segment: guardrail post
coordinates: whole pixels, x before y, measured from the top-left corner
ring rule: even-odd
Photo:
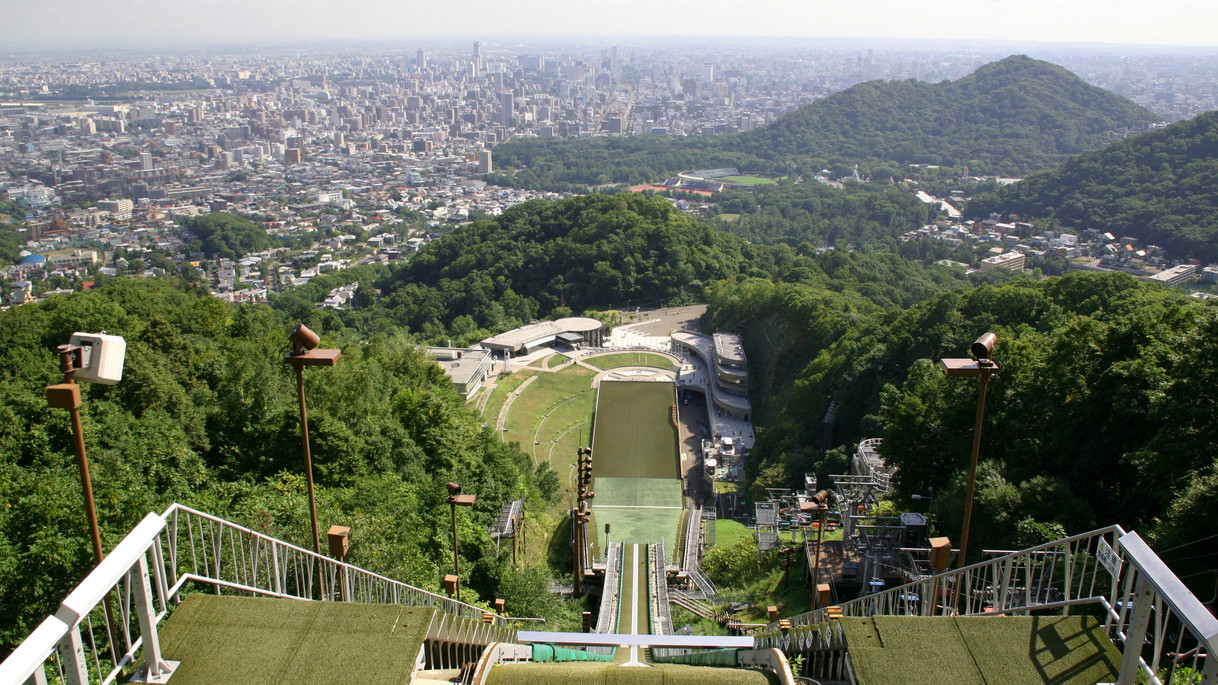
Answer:
[[[1122,647],[1123,654],[1119,678],[1116,685],[1135,685],[1140,669],[1139,662],[1152,607],[1154,593],[1144,574],[1139,574],[1137,579],[1133,613],[1126,627],[1125,638]]]
[[[88,685],[90,682],[79,624],[70,629],[61,641],[59,651],[63,662],[65,682],[69,685]]]
[[[156,612],[152,597],[148,564],[145,554],[140,554],[136,565],[130,572],[132,583],[138,586],[134,590],[136,602],[136,609],[141,636],[144,655],[144,665],[131,682],[154,683],[165,683],[172,674],[179,662],[163,660],[159,642],[159,636],[156,625]]]

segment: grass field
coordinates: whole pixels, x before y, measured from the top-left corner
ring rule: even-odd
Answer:
[[[719,220],[730,223],[737,221],[741,215],[738,213],[722,213],[713,217]]]
[[[585,442],[590,432],[586,424],[593,407],[595,394],[591,387],[592,371],[576,367],[557,373],[541,373],[513,403],[506,418],[504,440],[518,442],[525,451],[533,456],[535,463],[550,460],[552,441],[570,436],[572,448],[566,451],[555,445],[552,466],[557,470],[574,461],[581,431],[577,426],[583,425],[582,432]]]
[[[545,368],[554,368],[568,362],[571,358],[561,354],[555,354],[545,358]]]
[[[746,526],[736,521],[728,519],[716,519],[716,546],[723,547],[728,547],[743,540],[750,540],[754,538],[754,531]]]
[[[484,420],[493,427],[501,409],[508,395],[536,372],[530,371],[518,371],[508,376],[501,376],[496,382],[491,397],[488,401],[483,413]]]
[[[742,175],[738,176],[734,176],[722,177],[716,180],[744,185],[760,185],[775,184],[775,181],[770,179],[756,176]]]
[[[639,366],[659,368],[669,370],[677,368],[672,359],[662,355],[644,352],[628,352],[602,355],[586,359],[585,364],[604,370],[628,366]]]

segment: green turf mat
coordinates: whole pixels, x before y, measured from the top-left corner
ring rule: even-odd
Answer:
[[[593,487],[596,496],[592,501],[592,506],[660,506],[682,508],[684,504],[681,480],[667,478],[614,478],[598,476],[594,478]]]
[[[950,683],[962,685],[997,683],[1025,685],[1052,683],[1056,685],[1085,685],[1116,680],[1121,656],[1094,617],[1072,616],[1004,617],[910,617],[878,616],[866,619],[849,619],[841,622],[847,636],[848,650],[860,685],[894,685],[910,683]]]
[[[229,685],[279,683],[408,683],[428,627],[436,609],[399,606],[221,596],[198,594],[188,596],[160,630],[163,652],[166,659],[182,661],[172,678],[173,685]]]
[[[593,472],[596,477],[657,478],[679,479],[678,435],[673,419],[676,398],[674,385],[670,382],[606,382],[599,384],[593,438]]]
[[[667,555],[672,555],[676,548],[676,537],[682,509],[600,508],[594,506],[592,522],[598,533],[598,554],[604,556],[606,537],[603,533],[605,523],[611,524],[611,532],[607,539],[613,542],[631,542],[646,543],[663,542]]]

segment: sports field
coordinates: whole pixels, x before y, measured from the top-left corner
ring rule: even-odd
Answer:
[[[605,523],[611,525],[608,540],[615,542],[638,543],[663,542],[667,553],[674,553],[684,498],[679,472],[678,438],[673,419],[675,388],[671,382],[629,382],[603,381],[599,386],[593,441],[593,489],[597,496],[592,501],[597,543],[603,555],[606,541],[603,531]]]

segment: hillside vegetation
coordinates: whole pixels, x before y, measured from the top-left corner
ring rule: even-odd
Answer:
[[[984,66],[964,78],[933,84],[911,80],[865,82],[802,107],[761,128],[743,133],[707,138],[680,138],[656,136],[592,137],[563,140],[513,139],[495,148],[497,163],[506,170],[488,176],[493,183],[564,191],[612,183],[654,182],[679,171],[701,168],[735,167],[746,170],[809,176],[828,165],[878,160],[899,166],[912,163],[968,166],[971,173],[1020,175],[1060,163],[1072,155],[1099,148],[1129,131],[1140,131],[1159,118],[1154,113],[1129,100],[1086,83],[1063,68],[1023,56],[1013,56]]]
[[[1218,431],[1208,416],[1218,405],[1218,344],[1211,333],[1218,324],[1218,308],[1119,273],[1079,274],[1037,282],[1025,281],[946,293],[899,312],[844,309],[800,286],[724,286],[713,291],[708,317],[718,326],[743,328],[752,369],[770,359],[775,372],[798,375],[782,406],[771,406],[748,465],[755,489],[799,482],[804,472],[841,473],[853,444],[863,437],[884,437],[883,456],[898,468],[897,484],[903,496],[935,488],[934,509],[944,532],[958,531],[976,400],[976,382],[944,376],[936,366],[939,358],[965,356],[972,339],[990,329],[1000,337],[995,356],[1003,370],[990,384],[973,530],[989,548],[1036,541],[1032,533],[1061,527],[1071,534],[1115,522],[1176,544],[1203,536],[1206,517],[1218,512],[1218,496],[1203,487],[1218,478]],[[822,451],[823,418],[830,402],[838,403],[833,448]],[[769,365],[760,367],[763,379],[772,378]]]
[[[206,295],[179,291],[168,280],[123,280],[92,291],[54,298],[0,312],[0,575],[0,656],[30,632],[93,567],[67,413],[47,407],[43,386],[62,380],[54,349],[76,331],[107,331],[127,339],[126,365],[118,386],[83,385],[83,423],[104,546],[109,550],[147,513],[179,501],[309,548],[311,544],[294,377],[282,359],[294,320],[266,306],[233,306]],[[527,457],[515,446],[506,445],[461,403],[442,372],[401,329],[359,339],[334,320],[307,318],[304,322],[323,334],[323,345],[344,350],[337,367],[305,371],[320,523],[350,525],[354,532],[349,562],[436,591],[451,561],[450,537],[434,533],[450,526],[445,481],[456,481],[478,496],[476,507],[461,513],[461,552],[471,598],[507,597],[517,614],[563,614],[555,598],[548,593],[549,572],[544,569],[513,569],[498,558],[484,531],[506,501],[528,495],[534,512],[544,511],[536,476]],[[558,481],[550,477],[547,494],[554,495]]]
[[[816,255],[782,246],[758,246],[724,233],[675,210],[663,197],[590,195],[556,202],[535,201],[518,205],[493,220],[473,222],[426,246],[409,262],[379,281],[382,298],[372,307],[350,315],[371,322],[387,319],[428,339],[474,342],[501,330],[539,318],[553,318],[592,309],[616,309],[628,306],[660,306],[701,300],[703,289],[715,282],[754,278],[809,283],[828,289],[832,280],[861,305],[907,305],[946,289],[968,284],[962,277],[940,268],[924,267],[886,254]]]
[[[969,215],[983,216],[991,212],[1016,213],[1025,217],[1043,218],[1074,228],[1095,228],[1121,236],[1130,236],[1168,249],[1173,255],[1211,261],[1218,260],[1218,112],[1209,112],[1152,132],[1133,137],[1071,160],[1056,169],[1031,175],[1019,183],[998,189],[997,193],[978,196],[967,208]]]

